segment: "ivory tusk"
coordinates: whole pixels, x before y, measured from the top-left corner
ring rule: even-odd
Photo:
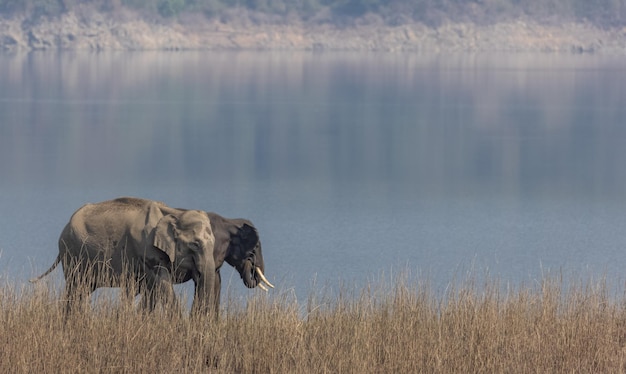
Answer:
[[[274,288],[274,286],[267,280],[262,271],[259,267],[256,267],[256,271],[260,278],[265,284],[271,288]]]
[[[257,286],[262,289],[262,290],[267,292],[269,290],[262,284],[264,283],[258,283],[258,285]]]

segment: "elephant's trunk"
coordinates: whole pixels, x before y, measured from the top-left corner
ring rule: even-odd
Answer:
[[[192,310],[201,314],[206,314],[212,310],[218,311],[219,301],[219,287],[216,295],[216,284],[219,280],[217,274],[210,269],[198,275],[198,276],[195,280],[196,283],[194,299],[192,307]],[[217,287],[221,286],[217,283]]]
[[[259,282],[259,280],[256,274],[256,268],[251,260],[247,259],[244,263],[243,269],[241,274],[243,279],[244,284],[249,288],[253,288],[257,286]]]
[[[250,288],[259,287],[264,290],[267,291],[266,285],[271,288],[275,287],[269,282],[265,276],[261,267],[255,265],[252,261],[248,260],[244,264],[242,273],[242,277],[245,285]]]

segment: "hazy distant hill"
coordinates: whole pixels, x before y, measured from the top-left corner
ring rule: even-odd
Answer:
[[[257,22],[289,22],[296,19],[313,22],[328,22],[349,24],[368,14],[380,17],[385,23],[393,25],[417,21],[432,26],[448,21],[459,22],[491,23],[505,21],[522,17],[530,17],[539,22],[570,21],[586,21],[600,27],[612,27],[624,25],[626,21],[626,0],[410,0],[0,0],[0,13],[6,16],[20,14],[32,19],[44,16],[56,16],[73,11],[89,9],[107,13],[118,13],[124,9],[133,9],[144,17],[156,17],[169,18],[191,13],[210,18],[230,17],[234,11],[244,9],[254,13]]]
[[[440,51],[444,50],[483,51],[626,51],[626,0],[356,0],[0,0],[0,48],[7,49],[225,49],[312,49]]]

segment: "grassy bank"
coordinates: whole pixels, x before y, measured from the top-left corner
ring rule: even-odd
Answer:
[[[65,324],[58,294],[45,288],[18,289],[4,285],[0,290],[0,372],[244,372],[248,373],[323,372],[361,373],[366,372],[621,372],[626,370],[626,300],[610,298],[603,283],[583,282],[565,291],[559,279],[546,279],[541,284],[505,291],[494,281],[478,288],[469,283],[448,291],[442,296],[435,296],[428,287],[401,281],[391,287],[371,285],[362,289],[331,296],[312,294],[306,304],[298,306],[288,292],[276,292],[271,296],[260,295],[249,300],[246,306],[227,300],[222,301],[223,311],[218,321],[203,317],[169,316],[162,312],[143,315],[110,299],[101,300],[88,312],[71,316]]]

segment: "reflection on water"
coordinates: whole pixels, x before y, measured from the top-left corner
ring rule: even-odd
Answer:
[[[626,149],[620,145],[626,131],[619,121],[624,118],[624,89],[623,66],[594,57],[514,56],[498,58],[355,55],[264,54],[222,54],[115,53],[109,54],[40,54],[2,58],[1,76],[2,158],[14,161],[3,166],[2,174],[13,183],[110,183],[110,175],[137,183],[162,178],[163,172],[171,179],[254,181],[279,178],[321,181],[356,181],[408,182],[417,190],[457,192],[495,190],[502,192],[618,193],[624,189],[624,173],[619,165]]]
[[[327,279],[366,277],[400,264],[440,275],[444,284],[458,267],[473,261],[502,273],[523,277],[537,272],[539,263],[576,268],[592,265],[592,270],[606,271],[625,262],[614,255],[626,242],[621,235],[622,214],[616,207],[626,197],[626,108],[626,66],[619,57],[538,55],[460,56],[276,53],[154,53],[38,53],[0,57],[0,186],[2,206],[22,219],[0,218],[4,257],[21,265],[29,256],[38,271],[53,258],[56,235],[73,210],[87,201],[103,200],[118,195],[136,195],[161,199],[174,205],[214,210],[229,216],[246,216],[262,227],[268,267],[297,287],[306,288],[314,274]],[[45,225],[22,238],[27,225]],[[592,260],[590,250],[605,255],[603,260]]]

